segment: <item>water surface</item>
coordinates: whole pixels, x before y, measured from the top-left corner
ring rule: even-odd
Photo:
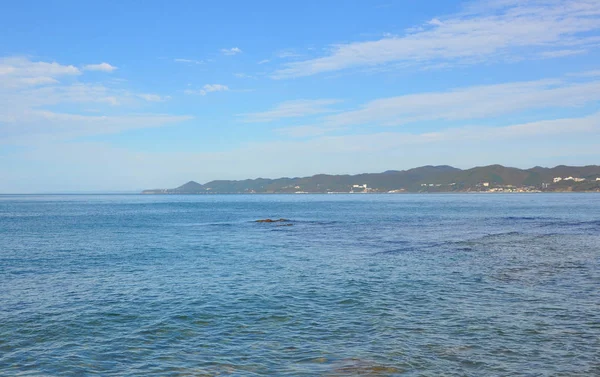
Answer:
[[[431,195],[325,195],[97,196],[0,196],[0,375],[203,376],[352,376],[482,375],[577,376],[600,376],[600,195],[589,194]],[[254,223],[257,218],[289,218],[293,226]]]

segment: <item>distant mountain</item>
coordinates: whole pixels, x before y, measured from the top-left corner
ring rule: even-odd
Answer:
[[[560,165],[553,168],[536,167],[529,169],[521,169],[496,165],[476,167],[464,170],[445,165],[440,166],[425,166],[402,171],[390,170],[380,173],[369,173],[354,175],[334,175],[320,174],[309,177],[268,179],[263,178],[240,180],[217,180],[202,184],[192,181],[173,189],[144,190],[143,194],[198,194],[221,193],[281,193],[374,192],[436,192],[485,191],[496,188],[524,187],[549,191],[600,191],[600,182],[595,179],[600,177],[600,166],[594,165],[577,167]],[[564,178],[558,182],[553,182],[556,177]],[[577,178],[579,182],[574,179],[563,180],[570,177]]]
[[[173,191],[181,193],[201,193],[205,192],[204,187],[203,185],[198,183],[194,181],[190,181],[177,188],[173,189]]]

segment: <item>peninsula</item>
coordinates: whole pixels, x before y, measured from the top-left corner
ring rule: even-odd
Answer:
[[[369,173],[354,175],[334,175],[320,174],[309,177],[267,179],[263,178],[240,180],[215,180],[202,184],[191,181],[177,188],[144,190],[142,194],[215,194],[238,193],[371,193],[440,192],[600,192],[600,165],[578,166],[566,166],[562,165],[551,168],[537,166],[529,169],[521,169],[496,165],[477,167],[464,170],[444,165],[442,166],[425,166],[407,170],[392,170],[379,173]]]

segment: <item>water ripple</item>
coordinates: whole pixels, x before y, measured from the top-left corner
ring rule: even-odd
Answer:
[[[364,376],[599,375],[600,292],[600,204],[592,195],[563,195],[528,196],[427,195],[373,196],[320,196],[100,197],[18,197],[0,200],[0,375],[207,376]],[[293,226],[253,223],[257,218],[291,218]]]

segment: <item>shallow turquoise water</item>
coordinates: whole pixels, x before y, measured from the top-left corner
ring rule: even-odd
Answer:
[[[600,376],[600,195],[589,194],[445,195],[384,195],[60,196],[0,196],[0,375],[204,376],[310,376],[481,375],[576,376]],[[252,222],[266,217],[291,219],[293,227]]]

